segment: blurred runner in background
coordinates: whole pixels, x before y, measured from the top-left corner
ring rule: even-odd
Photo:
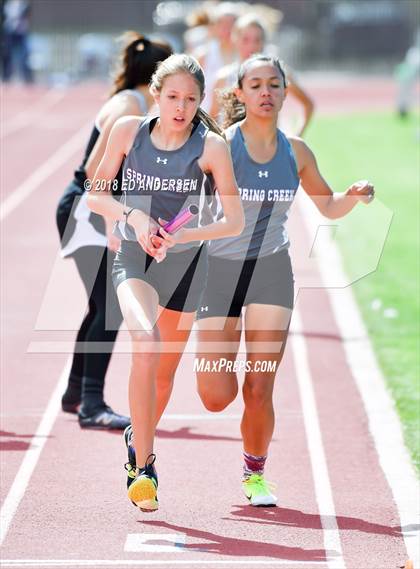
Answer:
[[[403,118],[407,116],[414,102],[415,96],[415,91],[416,83],[420,76],[420,27],[417,31],[415,43],[409,48],[403,61],[396,67],[395,74],[398,86],[397,101],[397,108],[399,115]],[[419,102],[417,99],[417,106]]]
[[[233,63],[223,68],[219,71],[212,95],[210,111],[210,115],[218,120],[218,122],[223,122],[223,115],[221,107],[220,96],[223,89],[233,86],[241,63],[254,54],[265,52],[266,48],[267,34],[267,28],[261,17],[255,13],[249,12],[237,20],[233,29],[233,34],[234,44],[237,51],[238,59]],[[302,136],[309,122],[314,110],[314,105],[311,99],[304,89],[298,85],[290,68],[286,67],[289,83],[288,90],[288,94],[296,99],[302,105],[304,116],[302,124],[296,134]],[[270,55],[279,55],[276,53],[271,53],[275,48],[270,45],[266,51],[270,51]]]
[[[33,83],[33,75],[29,60],[29,50],[28,39],[29,27],[30,5],[27,0],[7,0],[4,5],[3,10],[3,39],[2,62],[2,75],[4,81],[9,81],[13,74],[15,68],[19,73],[24,82],[28,84]]]
[[[202,3],[199,8],[194,10],[186,19],[186,24],[188,28],[183,35],[184,47],[185,52],[194,56],[205,48],[206,44],[211,40],[210,33],[211,16],[210,15],[212,10],[217,6],[217,2],[211,0]]]
[[[118,118],[128,115],[146,115],[153,101],[148,86],[158,62],[167,58],[173,52],[168,44],[151,40],[134,32],[129,32],[123,36],[126,43],[121,55],[121,62],[115,76],[111,97],[98,112],[81,166],[77,169],[73,180],[66,189],[57,207],[57,223],[60,236],[63,257],[73,257],[89,298],[88,311],[77,334],[76,347],[66,390],[62,399],[62,410],[72,413],[78,413],[79,425],[84,428],[123,429],[130,423],[130,418],[116,413],[104,402],[104,382],[113,347],[122,318],[110,278],[113,253],[119,246],[119,240],[112,235],[112,224],[102,217],[91,212],[86,205],[88,179],[92,179],[105,150],[111,129]],[[112,185],[114,195],[120,195],[121,169]]]
[[[205,45],[195,51],[194,55],[198,60],[204,71],[206,79],[206,96],[202,104],[202,108],[207,111],[210,109],[212,94],[217,75],[220,69],[233,62],[236,58],[236,50],[232,40],[232,29],[242,7],[242,3],[222,2],[212,9],[209,15],[210,24],[208,27],[208,38]]]

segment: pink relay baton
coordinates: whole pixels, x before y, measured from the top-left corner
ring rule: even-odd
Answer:
[[[164,225],[163,228],[167,233],[173,234],[186,224],[199,213],[199,208],[195,205],[190,205],[190,206],[182,210],[171,220]],[[157,234],[159,236],[159,230]]]
[[[199,213],[199,208],[194,205],[190,205],[190,206],[182,210],[171,220],[164,225],[163,228],[167,233],[173,234],[186,224]],[[159,230],[156,235],[162,237]]]

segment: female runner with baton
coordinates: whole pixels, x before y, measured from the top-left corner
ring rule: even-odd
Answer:
[[[157,456],[153,452],[155,427],[169,399],[175,372],[190,332],[207,276],[207,249],[204,241],[240,234],[244,226],[243,211],[234,176],[229,150],[216,124],[199,108],[204,95],[204,75],[197,61],[190,56],[179,54],[170,57],[159,65],[151,81],[151,91],[159,108],[159,117],[121,119],[114,125],[106,151],[93,180],[88,205],[94,212],[117,220],[118,236],[123,239],[114,263],[113,278],[123,316],[132,339],[132,363],[129,386],[129,399],[134,439],[130,441],[135,449],[136,465],[129,473],[132,477],[128,490],[129,499],[145,511],[157,510],[157,476],[153,465]],[[199,214],[172,236],[162,228],[165,223],[190,204],[199,208]],[[213,191],[213,179],[224,212],[218,221],[204,225],[207,208],[206,192]],[[106,190],[123,160],[123,201],[118,204]],[[169,350],[175,341],[176,350]]]

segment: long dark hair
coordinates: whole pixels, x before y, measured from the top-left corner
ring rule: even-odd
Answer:
[[[244,119],[246,116],[246,112],[245,105],[238,100],[235,93],[235,89],[238,88],[242,89],[244,77],[250,65],[257,61],[261,61],[269,63],[278,69],[283,80],[283,86],[286,88],[288,84],[284,66],[280,60],[276,57],[260,54],[254,54],[242,63],[238,71],[236,83],[234,86],[224,91],[221,95],[224,117],[223,128],[227,128],[233,124]]]
[[[150,81],[158,63],[169,57],[172,53],[172,48],[166,42],[154,40],[153,41],[138,33],[133,31],[128,31],[121,38],[124,44],[114,76],[113,83],[113,87],[110,94],[112,96],[121,91],[127,89],[133,89],[140,85],[148,85]]]
[[[196,82],[199,88],[201,97],[204,93],[205,87],[205,80],[203,71],[197,60],[192,56],[184,54],[176,54],[171,56],[159,64],[155,72],[152,77],[150,85],[152,91],[160,92],[165,78],[181,72],[190,74]],[[224,137],[223,131],[216,122],[199,106],[194,120],[200,120],[212,131]]]

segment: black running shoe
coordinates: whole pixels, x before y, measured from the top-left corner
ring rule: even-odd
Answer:
[[[130,484],[128,488],[128,496],[132,503],[139,507],[142,511],[147,512],[156,511],[158,508],[158,500],[157,496],[158,482],[156,470],[153,465],[156,459],[156,454],[150,454],[147,458],[145,467],[137,470],[135,477]]]
[[[129,488],[136,476],[136,458],[134,446],[132,445],[133,433],[132,428],[131,424],[125,428],[124,433],[124,438],[127,449],[128,457],[128,462],[124,466],[127,472],[127,489]]]
[[[79,424],[81,428],[88,429],[117,430],[123,430],[130,424],[131,420],[129,417],[115,413],[109,406],[105,405],[96,410],[92,415],[85,415],[82,410],[79,411],[78,416]]]

